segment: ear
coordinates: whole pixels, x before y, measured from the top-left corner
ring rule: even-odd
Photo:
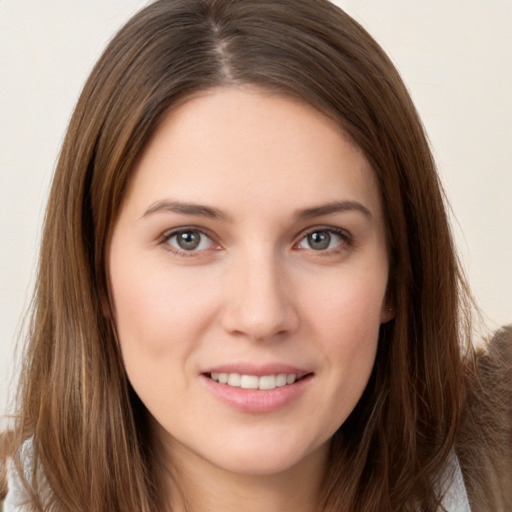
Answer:
[[[103,288],[99,293],[99,297],[101,309],[103,315],[106,320],[112,320],[113,318],[111,303],[111,299],[110,299],[108,291]]]
[[[392,303],[391,303],[387,300],[385,300],[382,306],[380,318],[381,323],[386,323],[395,318],[395,309]]]
[[[111,321],[112,317],[111,310],[109,302],[107,298],[103,295],[102,294],[101,301],[101,307],[104,318]]]

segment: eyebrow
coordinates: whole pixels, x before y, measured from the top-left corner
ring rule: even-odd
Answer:
[[[343,212],[354,211],[360,212],[370,219],[372,216],[371,211],[362,204],[356,201],[338,201],[297,211],[296,216],[300,219],[306,219]]]
[[[142,218],[146,217],[155,213],[174,213],[207,218],[215,220],[228,220],[229,218],[222,210],[209,206],[193,203],[168,200],[161,200],[152,204],[143,214]],[[338,201],[296,211],[295,215],[299,220],[303,220],[332,214],[353,211],[360,212],[370,219],[372,216],[370,210],[360,203],[356,201]]]
[[[194,216],[203,217],[211,219],[219,219],[226,220],[228,215],[216,208],[200,204],[167,200],[161,200],[152,204],[144,213],[142,217],[143,218],[155,213],[175,213]]]

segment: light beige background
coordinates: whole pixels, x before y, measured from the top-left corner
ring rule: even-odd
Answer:
[[[338,4],[363,24],[391,56],[405,79],[424,121],[455,216],[454,229],[461,254],[475,295],[485,315],[489,330],[512,319],[512,0],[338,0]],[[8,384],[20,365],[14,361],[14,349],[22,312],[28,304],[35,271],[40,228],[49,182],[69,116],[88,73],[106,43],[125,20],[147,2],[140,0],[0,0],[0,417],[6,413]]]

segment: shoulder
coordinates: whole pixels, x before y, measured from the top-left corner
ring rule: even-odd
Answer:
[[[475,369],[471,375],[468,399],[462,425],[456,443],[456,449],[473,512],[506,512],[512,510],[512,331],[512,325],[501,329],[477,349],[475,355]]]

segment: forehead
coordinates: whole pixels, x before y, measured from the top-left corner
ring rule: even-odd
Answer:
[[[246,209],[277,208],[282,205],[300,208],[306,205],[347,199],[365,201],[380,212],[380,199],[374,174],[364,155],[335,122],[309,105],[291,98],[254,89],[229,87],[209,90],[188,100],[170,111],[155,132],[135,165],[125,199],[137,202],[138,209],[147,208],[148,203],[163,198],[166,194],[181,200],[208,203],[219,200],[224,203]]]

